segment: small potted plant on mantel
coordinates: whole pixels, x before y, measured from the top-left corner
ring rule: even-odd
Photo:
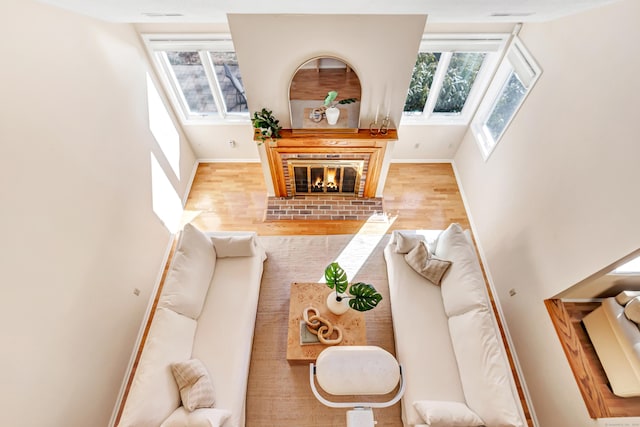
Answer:
[[[325,272],[325,280],[328,287],[335,290],[329,294],[327,301],[327,308],[333,313],[337,315],[343,314],[350,308],[362,312],[374,309],[383,298],[372,285],[361,282],[354,283],[349,286],[347,274],[337,262],[333,262],[326,267]]]
[[[258,145],[261,145],[267,139],[271,140],[281,137],[280,132],[283,128],[279,125],[279,121],[274,117],[271,110],[267,110],[265,107],[259,112],[254,112],[253,116],[251,119],[253,126],[255,130],[255,134],[260,141]]]

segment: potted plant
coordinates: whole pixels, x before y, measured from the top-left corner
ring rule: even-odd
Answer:
[[[271,140],[281,137],[280,132],[283,128],[279,125],[279,121],[274,117],[271,110],[267,110],[265,107],[259,112],[254,112],[252,119],[251,119],[256,135],[260,141],[259,145],[263,143],[267,138]]]
[[[338,95],[338,91],[329,91],[324,101],[325,114],[327,121],[330,125],[335,125],[337,122],[341,111],[337,107],[337,105],[344,104],[348,104],[356,102],[358,100],[355,98],[349,98],[343,99],[339,101],[335,101]]]
[[[382,299],[382,297],[372,285],[361,282],[354,283],[349,286],[347,274],[337,262],[333,262],[326,267],[325,272],[325,280],[328,287],[335,290],[329,294],[327,301],[327,307],[335,314],[342,314],[347,311],[349,307],[355,310],[363,312],[375,308]]]

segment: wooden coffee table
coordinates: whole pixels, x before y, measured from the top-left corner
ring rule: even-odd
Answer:
[[[342,329],[343,339],[339,345],[366,345],[366,327],[364,313],[351,309],[344,314],[338,316],[331,313],[326,306],[326,298],[332,290],[324,283],[292,283],[291,288],[288,327],[287,352],[287,360],[291,363],[307,363],[315,361],[319,353],[329,346],[320,343],[300,345],[300,322],[303,318],[303,312],[306,307],[312,306],[319,310],[321,316]]]

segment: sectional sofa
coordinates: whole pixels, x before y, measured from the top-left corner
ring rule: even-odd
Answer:
[[[401,403],[404,426],[458,426],[517,427],[527,425],[500,333],[492,310],[480,265],[470,236],[457,224],[452,224],[431,243],[414,231],[395,232],[384,250],[389,280],[390,301],[397,358],[403,369],[406,382],[406,390]],[[439,264],[435,271],[418,273],[407,261],[419,251],[426,257],[422,262]]]
[[[621,397],[640,397],[640,291],[623,291],[615,297],[605,298],[600,306],[583,318],[583,322],[592,343],[601,362],[614,394]]]
[[[118,423],[120,427],[163,426],[243,427],[245,423],[245,402],[250,360],[261,279],[266,253],[259,244],[254,233],[203,233],[189,223],[180,234],[164,283],[148,334]],[[183,380],[179,389],[178,379]]]

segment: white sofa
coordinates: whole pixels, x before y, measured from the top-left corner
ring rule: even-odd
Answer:
[[[406,249],[396,243],[401,239],[404,247],[415,231],[395,232],[384,251],[388,274],[390,299],[397,359],[403,368],[406,384],[405,394],[401,402],[404,426],[469,426],[484,425],[488,427],[525,426],[526,422],[498,327],[493,315],[480,265],[471,239],[458,224],[453,224],[437,236],[436,241],[427,243],[430,253],[441,259],[451,261],[438,287],[414,270],[405,260]],[[410,247],[420,244],[419,233]]]
[[[222,426],[227,427],[241,427],[245,425],[245,402],[250,360],[261,279],[266,252],[258,243],[255,233],[203,233],[188,223],[180,234],[172,260],[169,267],[148,334],[118,425],[124,427]],[[171,368],[172,363],[184,362],[190,359],[198,359],[204,364],[213,384],[215,400],[213,408],[200,408],[190,412],[181,406],[181,396]]]
[[[583,323],[603,367],[610,385],[614,394],[621,397],[631,397],[640,396],[640,332],[639,325],[627,317],[631,315],[630,311],[635,308],[636,313],[640,312],[640,291],[624,291],[615,297],[605,298],[600,306],[583,318]]]

